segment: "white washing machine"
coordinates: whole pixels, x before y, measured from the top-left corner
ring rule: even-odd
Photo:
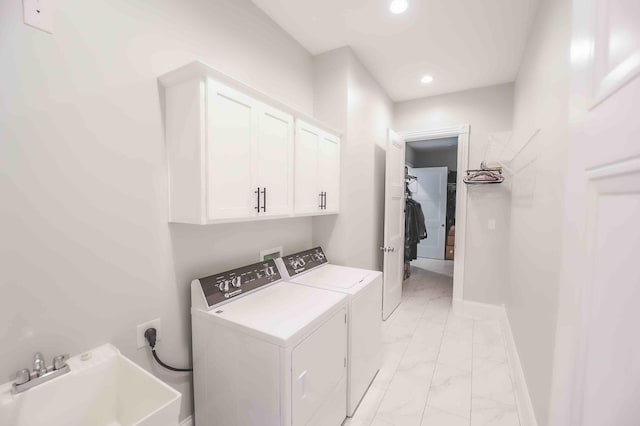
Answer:
[[[347,297],[343,294],[283,282],[273,259],[192,281],[192,321],[195,421],[198,426],[237,426],[248,425],[299,426],[304,425],[339,426],[346,417],[347,313]]]
[[[338,292],[348,296],[348,345],[347,415],[352,416],[380,367],[382,356],[381,327],[382,319],[382,272],[353,268],[329,264],[321,246],[309,250],[287,256],[276,260],[282,276],[289,281],[307,286]]]

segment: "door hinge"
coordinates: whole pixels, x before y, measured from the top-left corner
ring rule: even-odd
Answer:
[[[345,322],[346,324],[347,322],[347,317],[346,312],[344,316]]]
[[[346,369],[347,365],[347,361],[345,356],[344,361],[344,366]]]

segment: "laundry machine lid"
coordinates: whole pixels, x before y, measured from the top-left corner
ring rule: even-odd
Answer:
[[[316,324],[321,322],[332,313],[345,305],[346,295],[336,292],[330,292],[315,288],[302,286],[286,282],[279,282],[207,312],[230,325],[242,328],[248,333],[253,334],[283,346],[288,346],[294,343]]]
[[[295,282],[308,285],[339,289],[348,289],[352,288],[366,280],[372,274],[376,272],[362,269],[348,267],[328,264],[322,266],[291,279]]]

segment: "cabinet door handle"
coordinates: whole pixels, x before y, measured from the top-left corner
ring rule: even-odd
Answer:
[[[267,188],[265,187],[262,192],[263,196],[263,202],[262,211],[265,212],[266,212],[267,197],[266,198]]]
[[[318,207],[321,209],[323,209],[323,192],[320,192],[319,197],[320,195],[320,203]]]
[[[327,194],[328,193],[324,192],[324,207],[325,211],[327,207]]]
[[[256,191],[253,192],[256,194],[257,194],[257,207],[256,205],[255,210],[257,210],[257,212],[260,212],[260,207],[261,209],[260,202],[260,187],[258,187]]]

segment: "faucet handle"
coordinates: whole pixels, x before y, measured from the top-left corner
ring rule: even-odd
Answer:
[[[66,361],[69,359],[69,354],[62,354],[64,355],[59,355],[55,357],[54,356],[53,365],[53,370],[59,370],[65,368],[67,365]]]
[[[33,366],[35,375],[38,377],[47,373],[46,363],[45,362],[42,353],[38,352],[36,352],[34,356],[34,361]]]
[[[13,377],[11,378],[15,380],[15,385],[21,385],[28,382],[31,378],[29,369],[22,369],[18,371],[17,371]]]

